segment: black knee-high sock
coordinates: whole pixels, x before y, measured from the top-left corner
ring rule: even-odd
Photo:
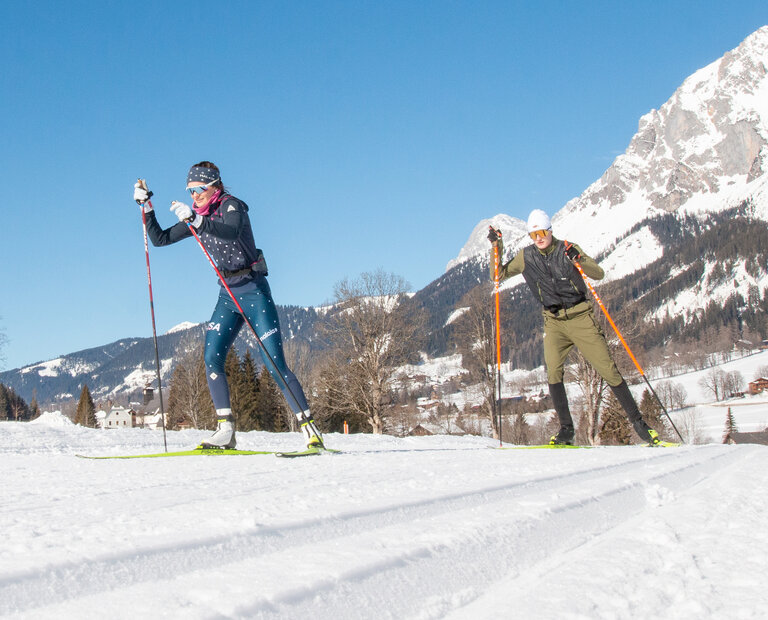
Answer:
[[[548,384],[550,395],[561,426],[566,426],[573,427],[573,421],[570,412],[565,388],[563,381],[555,384]]]
[[[626,413],[629,420],[636,431],[641,437],[646,438],[647,432],[649,428],[642,418],[641,413],[625,381],[617,386],[611,386],[612,391]]]

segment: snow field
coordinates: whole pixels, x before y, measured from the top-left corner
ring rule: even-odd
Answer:
[[[538,618],[543,617],[646,618],[758,617],[768,598],[758,581],[766,572],[768,544],[760,534],[768,496],[761,481],[768,459],[768,450],[762,447],[709,445],[674,449],[604,448],[589,450],[495,450],[491,439],[443,436],[401,439],[389,437],[330,435],[327,443],[345,454],[291,460],[260,456],[91,461],[73,457],[91,442],[90,454],[158,452],[159,433],[0,423],[5,447],[0,457],[5,472],[0,526],[8,542],[0,550],[0,615],[21,618],[125,618],[148,617],[221,618]],[[301,440],[293,434],[246,433],[239,436],[242,449],[294,449]],[[195,444],[200,432],[169,433],[169,450]]]

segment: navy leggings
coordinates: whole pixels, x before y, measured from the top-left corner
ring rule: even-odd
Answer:
[[[283,393],[292,411],[296,414],[309,409],[304,392],[297,378],[287,366],[284,358],[280,328],[277,312],[266,277],[261,276],[254,282],[256,286],[240,294],[233,290],[235,295],[247,318],[266,348],[274,364],[267,359],[263,350],[259,347],[263,362]],[[212,400],[216,409],[230,408],[230,393],[225,371],[225,362],[228,352],[244,323],[244,319],[225,289],[222,288],[210,322],[207,327],[204,359],[207,371],[207,380]],[[283,379],[276,375],[276,367]]]

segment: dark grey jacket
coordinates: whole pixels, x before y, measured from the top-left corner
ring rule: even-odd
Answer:
[[[209,215],[203,216],[203,220],[197,231],[205,247],[215,262],[228,286],[237,286],[250,281],[257,275],[267,275],[267,267],[262,251],[256,248],[246,203],[230,195],[224,194],[212,207]],[[153,211],[147,214],[147,225],[148,235],[154,246],[165,246],[175,243],[192,235],[186,223],[179,222],[167,229],[162,229]]]

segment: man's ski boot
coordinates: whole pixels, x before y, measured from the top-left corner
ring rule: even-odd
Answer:
[[[575,433],[573,426],[563,425],[560,429],[557,434],[551,437],[549,443],[551,445],[572,445]]]
[[[652,429],[648,429],[647,433],[650,439],[647,445],[650,447],[678,447],[682,444],[678,443],[665,441],[661,439],[656,431]]]
[[[209,438],[201,443],[197,449],[234,449],[236,446],[236,441],[234,424],[231,417],[218,418],[218,424],[216,432]]]

